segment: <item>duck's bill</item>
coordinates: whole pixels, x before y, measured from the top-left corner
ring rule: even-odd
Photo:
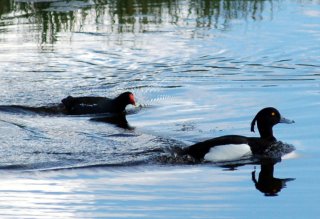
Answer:
[[[130,104],[134,105],[135,107],[136,105],[135,99],[133,94],[129,94],[129,98]]]
[[[289,124],[295,123],[295,121],[293,120],[288,119],[283,117],[280,118],[280,123],[284,123]]]

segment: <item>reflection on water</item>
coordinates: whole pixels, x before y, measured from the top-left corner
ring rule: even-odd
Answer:
[[[92,121],[95,121],[107,123],[114,124],[119,127],[126,129],[132,130],[135,128],[131,126],[130,125],[127,120],[125,115],[123,114],[119,114],[121,115],[109,116],[102,116],[91,118]]]
[[[189,216],[196,217],[205,217],[209,214],[228,212],[233,205],[223,203],[231,198],[226,194],[240,194],[240,191],[246,191],[250,189],[241,183],[248,180],[247,171],[235,174],[231,172],[225,174],[215,168],[206,168],[206,172],[197,167],[179,168],[155,168],[151,166],[143,169],[135,168],[107,170],[103,169],[61,172],[38,173],[37,176],[33,175],[23,174],[19,177],[9,176],[2,179],[0,192],[5,195],[0,196],[2,214],[7,216],[20,215],[27,217],[44,217],[55,214],[59,217],[64,218],[102,217],[149,218],[163,218],[172,216],[177,217]],[[13,211],[11,207],[19,207],[19,211]],[[237,183],[238,187],[233,187],[230,183]]]
[[[286,183],[295,179],[291,178],[286,178],[282,179],[274,177],[274,169],[276,162],[273,161],[275,160],[264,160],[260,165],[261,169],[259,174],[258,181],[256,178],[256,171],[252,171],[252,181],[254,182],[256,189],[260,191],[266,195],[267,196],[277,196],[280,191],[284,188],[286,187]]]
[[[10,0],[3,0],[0,6],[0,17],[2,21],[0,25],[28,23],[31,21],[36,26],[29,26],[31,32],[39,32],[39,43],[55,43],[58,39],[60,32],[90,32],[93,34],[102,34],[115,33],[119,34],[125,32],[141,33],[158,30],[157,25],[171,24],[177,27],[184,25],[194,28],[214,28],[223,30],[228,29],[232,20],[245,19],[261,20],[265,11],[268,17],[272,17],[272,10],[277,1],[269,2],[260,0],[248,1],[218,0],[206,0],[202,1],[184,0],[131,1],[127,0],[120,1],[114,0],[63,1],[59,0],[44,1],[22,0],[18,1]]]
[[[254,185],[250,184],[250,168],[246,168],[240,171],[222,171],[217,168],[208,166],[202,167],[193,166],[183,167],[160,167],[148,166],[142,168],[134,167],[105,169],[89,169],[62,171],[57,172],[23,173],[19,176],[9,175],[2,178],[0,192],[1,214],[9,217],[13,215],[38,218],[56,214],[59,218],[109,217],[116,218],[120,217],[131,218],[165,218],[169,217],[180,218],[184,217],[193,218],[208,218],[213,215],[222,215],[227,216],[241,214],[240,206],[245,208],[244,200],[256,196]],[[273,163],[261,167],[258,182],[254,176],[255,171],[252,173],[256,188],[267,195],[276,195],[284,186],[286,182],[293,179],[278,179],[273,177]]]

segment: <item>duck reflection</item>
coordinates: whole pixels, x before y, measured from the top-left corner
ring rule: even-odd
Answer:
[[[106,115],[98,117],[94,117],[89,120],[94,121],[106,123],[111,124],[117,125],[116,126],[121,128],[130,130],[134,130],[134,127],[130,126],[126,118],[126,113],[120,113],[122,114]]]
[[[259,175],[257,180],[256,177],[256,171],[255,169],[252,173],[252,181],[254,182],[256,189],[265,194],[265,196],[277,196],[280,191],[284,188],[285,188],[287,182],[295,180],[294,178],[275,178],[274,175],[274,168],[276,163],[281,161],[277,160],[276,162],[274,159],[264,159],[266,160],[262,160]]]

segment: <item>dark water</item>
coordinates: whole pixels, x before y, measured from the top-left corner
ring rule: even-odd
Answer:
[[[30,0],[0,0],[0,126],[1,218],[99,218],[318,218],[319,187],[319,137],[320,14],[320,1],[181,1],[126,1],[94,0],[90,1]],[[274,129],[275,137],[297,149],[275,165],[244,165],[234,169],[210,163],[197,163],[175,156],[175,150],[205,139],[227,134],[258,136],[250,131],[250,122],[257,111],[266,106],[275,106],[285,116],[297,122],[290,125],[279,124]],[[52,106],[68,95],[81,96],[93,95],[113,97],[128,89],[135,94],[139,106],[127,108],[126,120],[131,129],[112,122],[92,120],[90,116],[70,116],[46,114],[7,106],[16,105],[31,107]]]

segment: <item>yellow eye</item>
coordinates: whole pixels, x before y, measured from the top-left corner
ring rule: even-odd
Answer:
[[[277,114],[274,112],[272,112],[271,115],[274,116]]]

